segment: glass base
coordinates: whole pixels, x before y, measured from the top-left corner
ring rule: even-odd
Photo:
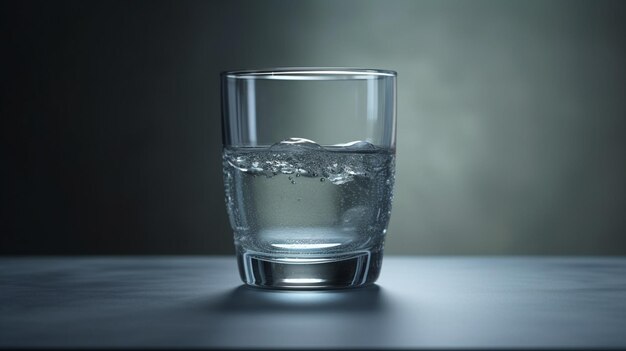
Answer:
[[[275,257],[253,252],[239,252],[237,258],[240,274],[244,283],[254,287],[277,289],[334,289],[360,287],[374,283],[379,276],[382,263],[382,250],[375,252],[363,251],[337,256],[330,256],[310,258],[293,258]]]

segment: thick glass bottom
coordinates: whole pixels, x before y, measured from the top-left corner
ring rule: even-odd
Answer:
[[[351,288],[364,286],[374,283],[379,276],[382,263],[382,250],[374,252],[368,251],[361,251],[340,255],[316,257],[301,257],[295,258],[270,256],[260,253],[238,250],[237,259],[242,280],[248,285],[262,288],[285,289],[330,289]]]

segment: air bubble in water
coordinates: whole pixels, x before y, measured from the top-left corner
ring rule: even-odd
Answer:
[[[317,143],[311,140],[303,138],[289,138],[272,145],[270,148],[273,152],[282,151],[287,151],[292,152],[297,151],[316,150],[320,150],[324,148]]]
[[[375,150],[376,146],[366,141],[354,141],[350,142],[341,144],[335,144],[331,146],[334,147],[339,147],[343,150],[350,151],[354,151]]]
[[[273,145],[264,151],[252,152],[243,147],[242,152],[225,150],[224,160],[229,165],[240,171],[253,176],[258,175],[265,175],[266,179],[281,174],[288,175],[289,182],[297,177],[316,178],[321,177],[320,182],[328,181],[336,186],[353,181],[357,177],[374,177],[387,167],[386,153],[382,153],[378,156],[377,147],[365,141],[356,141],[348,143],[331,145],[324,147],[311,140],[302,138],[289,138]]]

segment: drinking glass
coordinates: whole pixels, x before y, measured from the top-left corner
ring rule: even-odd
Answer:
[[[342,288],[363,286],[373,283],[378,277],[381,269],[384,241],[390,216],[395,166],[396,106],[396,72],[387,70],[338,68],[275,68],[273,69],[230,71],[221,73],[222,95],[223,169],[227,210],[232,227],[240,276],[246,284],[259,287],[290,289]]]

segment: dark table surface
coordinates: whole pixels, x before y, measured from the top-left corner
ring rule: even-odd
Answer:
[[[626,347],[626,258],[551,258],[517,257],[471,258],[463,257],[421,258],[389,256],[385,258],[381,277],[376,285],[364,289],[335,291],[301,291],[293,292],[258,290],[241,286],[233,257],[108,257],[86,258],[1,258],[0,266],[0,347],[16,346],[23,347],[134,347],[299,347],[387,347],[398,348],[513,347],[518,348],[547,347]]]

